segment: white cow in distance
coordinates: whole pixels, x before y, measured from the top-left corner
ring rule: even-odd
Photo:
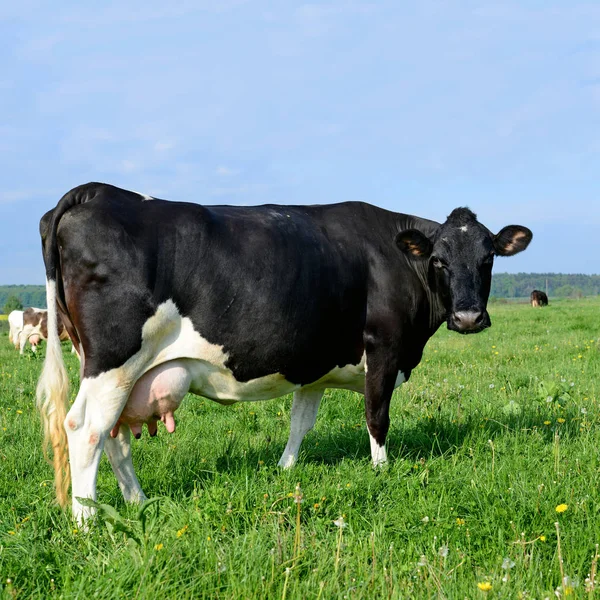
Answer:
[[[32,351],[35,353],[41,341],[48,339],[48,311],[45,309],[31,307],[23,310],[23,323],[22,330],[19,335],[20,344],[20,353],[23,354],[27,342],[30,343]],[[59,339],[62,341],[69,340],[69,336],[61,319],[60,318],[58,323]]]
[[[16,348],[14,349],[19,349],[20,341],[20,334],[23,329],[23,310],[14,310],[8,315],[9,329],[9,340],[12,345]]]
[[[38,308],[29,308],[24,311],[20,310],[16,310],[11,312],[8,317],[9,325],[9,341],[22,355],[25,349],[26,343],[30,343],[32,351],[35,352],[40,342],[47,339],[47,310]],[[69,339],[67,332],[61,320],[60,327],[60,340],[64,341]],[[76,354],[76,349],[72,345],[71,352]]]

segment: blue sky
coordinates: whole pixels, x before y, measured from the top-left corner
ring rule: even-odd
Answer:
[[[0,153],[2,180],[0,191],[0,284],[44,282],[37,221],[68,189],[88,181],[103,181],[161,197],[209,204],[314,203],[363,200],[394,210],[441,220],[456,206],[468,205],[492,231],[513,223],[530,226],[535,240],[523,255],[496,261],[495,271],[600,273],[600,2],[487,1],[352,2],[200,1],[45,2],[25,1],[0,4]]]

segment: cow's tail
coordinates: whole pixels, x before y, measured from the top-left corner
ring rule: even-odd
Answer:
[[[58,503],[63,507],[67,504],[70,479],[67,438],[64,423],[68,409],[69,381],[63,358],[61,345],[57,328],[56,280],[47,279],[46,286],[48,313],[48,336],[46,354],[44,365],[37,387],[37,403],[41,414],[44,433],[44,453],[47,459],[51,461],[54,467],[56,492]]]
[[[42,372],[37,385],[37,404],[41,414],[44,433],[44,454],[54,467],[57,501],[63,507],[67,505],[70,480],[70,471],[68,457],[68,445],[64,423],[69,406],[69,380],[64,362],[57,324],[57,307],[59,303],[66,311],[60,268],[60,261],[57,237],[57,230],[61,218],[71,207],[92,200],[94,188],[99,184],[89,184],[73,189],[62,197],[56,208],[45,214],[40,222],[43,256],[46,269],[46,286],[48,317],[48,335],[46,355]]]

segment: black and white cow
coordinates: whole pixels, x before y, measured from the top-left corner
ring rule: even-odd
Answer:
[[[288,468],[296,462],[301,441],[313,425],[325,388],[342,388],[364,393],[373,464],[386,462],[385,442],[389,426],[389,406],[392,393],[420,362],[425,344],[442,323],[460,333],[476,333],[491,325],[486,309],[494,255],[509,256],[524,250],[533,236],[529,229],[511,224],[494,236],[467,207],[454,209],[444,224],[355,202],[320,206],[205,206],[154,199],[104,184],[92,183],[71,190],[42,218],[40,227],[47,278],[50,335],[44,369],[38,385],[38,400],[43,416],[47,441],[53,448],[58,500],[65,505],[69,482],[69,452],[74,515],[81,520],[91,513],[75,497],[96,498],[96,478],[102,450],[106,451],[126,501],[145,500],[131,461],[130,430],[139,438],[144,422],[152,436],[160,419],[171,432],[175,427],[173,414],[188,390],[221,403],[270,399],[294,392],[290,436],[279,465]],[[81,355],[81,385],[72,407],[67,404],[67,378],[56,333],[57,305],[70,337]]]
[[[9,342],[13,345],[16,350],[18,350],[20,345],[20,334],[23,329],[23,310],[14,310],[8,315],[9,329]]]

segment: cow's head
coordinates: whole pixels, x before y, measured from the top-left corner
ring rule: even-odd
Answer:
[[[532,238],[532,232],[526,227],[510,224],[495,235],[477,221],[476,215],[467,208],[457,208],[450,214],[445,223],[439,226],[431,238],[417,229],[410,229],[400,232],[395,239],[401,251],[421,261],[427,261],[428,282],[432,291],[438,295],[446,312],[448,328],[463,333],[476,333],[490,326],[491,322],[486,307],[490,289],[494,256],[511,256],[525,250]]]

